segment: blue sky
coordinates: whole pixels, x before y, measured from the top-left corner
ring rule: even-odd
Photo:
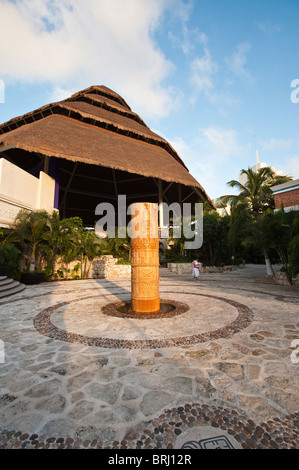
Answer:
[[[0,123],[45,104],[62,99],[79,90],[95,84],[107,86],[123,96],[133,110],[143,118],[150,128],[168,140],[184,160],[191,173],[204,187],[212,199],[230,192],[226,183],[232,179],[238,179],[239,171],[255,164],[255,144],[259,150],[260,161],[299,179],[299,98],[299,83],[294,82],[299,76],[299,0],[252,0],[248,2],[236,0],[90,0],[0,0],[0,79],[5,87],[0,106]],[[291,100],[292,91],[296,99]]]

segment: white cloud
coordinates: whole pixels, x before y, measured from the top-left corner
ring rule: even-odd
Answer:
[[[282,140],[284,139],[279,140],[275,138],[273,138],[271,139],[266,141],[262,141],[261,145],[264,150],[276,150],[290,148],[292,144],[292,140],[291,139],[287,140]]]
[[[196,57],[191,64],[191,77],[190,82],[194,85],[196,90],[208,94],[214,87],[214,76],[218,69],[217,62],[213,61],[209,50],[206,47],[204,51],[204,56],[200,57]]]
[[[208,46],[208,37],[203,33],[202,33],[203,55],[195,57],[190,63],[190,78],[189,80],[192,87],[192,92],[190,101],[193,105],[198,98],[199,94],[203,94],[208,101],[217,108],[219,113],[226,117],[228,109],[238,106],[240,100],[231,89],[233,81],[224,77],[224,66],[213,58],[211,51]]]
[[[190,172],[199,182],[204,188],[211,198],[216,198],[228,193],[232,193],[232,189],[227,187],[227,182],[233,179],[238,179],[239,172],[243,167],[247,168],[250,146],[240,145],[238,133],[233,129],[226,129],[214,126],[199,129],[199,133],[195,139],[187,142],[179,136],[169,141],[173,147],[184,161]]]
[[[7,0],[0,0],[0,38],[3,46],[0,51],[1,76],[7,83],[11,80],[38,83],[47,82],[52,85],[54,97],[58,90],[78,90],[94,84],[104,84],[122,95],[133,107],[137,105],[143,109],[143,114],[154,116],[163,116],[169,113],[173,105],[172,99],[174,91],[163,86],[163,82],[174,70],[174,65],[168,61],[153,39],[153,34],[163,13],[173,4],[174,0],[108,0],[54,0],[50,1],[36,0],[17,0],[13,3]]]
[[[282,28],[281,24],[277,23],[273,23],[273,22],[269,20],[265,20],[267,21],[257,23],[258,28],[263,32],[266,33],[277,33],[281,32]]]
[[[241,156],[248,151],[238,142],[237,132],[233,129],[225,129],[214,126],[209,127],[200,129],[202,136],[201,140],[203,145],[207,148],[212,155],[217,156],[219,161],[227,159],[231,157]]]
[[[174,48],[175,47],[181,49],[186,56],[192,53],[195,49],[198,44],[207,44],[208,39],[205,33],[201,32],[197,29],[190,30],[184,23],[180,30],[180,36],[176,30],[176,34],[169,30],[168,36]]]
[[[226,58],[225,60],[228,68],[232,74],[238,78],[245,79],[249,83],[254,83],[255,81],[251,74],[249,70],[245,67],[247,63],[247,56],[251,48],[251,44],[249,42],[245,42],[238,45],[235,51],[231,56]]]
[[[299,155],[294,155],[289,158],[288,158],[286,162],[283,166],[283,172],[290,175],[295,179],[299,179]]]
[[[64,100],[66,99],[78,91],[79,90],[73,89],[65,89],[58,86],[56,86],[52,91],[49,97],[49,99],[51,102],[55,102]]]

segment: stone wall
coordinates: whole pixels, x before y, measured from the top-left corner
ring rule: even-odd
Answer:
[[[99,257],[94,259],[91,266],[89,271],[88,278],[99,278],[110,279],[131,278],[131,265],[126,265],[116,264],[118,260],[111,255],[103,255]],[[70,262],[68,268],[69,271],[68,276],[71,280],[77,274],[80,278],[81,274],[80,268],[78,271],[74,271],[74,267],[78,266],[79,261],[77,260]],[[55,271],[59,270],[63,271],[63,267],[59,259],[55,265]]]
[[[192,275],[193,272],[192,263],[168,263],[167,266],[168,270],[172,272],[173,273],[180,275]],[[237,266],[230,265],[226,266],[219,267],[213,266],[209,266],[203,267],[202,265],[199,271],[201,273],[220,273],[235,270],[243,266]]]
[[[274,278],[275,282],[280,285],[286,286],[290,286],[291,285],[288,280],[287,275],[284,271],[279,271],[275,273]],[[291,284],[295,287],[299,287],[299,276],[297,276],[294,280],[293,278],[293,284]]]
[[[131,276],[131,265],[126,265],[116,264],[118,260],[111,255],[103,255],[94,260],[92,266],[90,276],[92,278],[104,278],[109,279],[130,278]]]

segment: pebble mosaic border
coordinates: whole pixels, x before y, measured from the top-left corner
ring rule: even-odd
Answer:
[[[245,305],[230,299],[212,295],[190,292],[185,292],[183,294],[201,296],[211,298],[225,302],[237,309],[239,313],[238,317],[233,322],[226,326],[206,333],[174,338],[164,339],[142,340],[126,340],[84,336],[76,333],[70,333],[59,328],[52,324],[51,319],[52,313],[63,306],[76,302],[93,298],[97,298],[97,296],[92,296],[82,297],[59,303],[43,310],[34,318],[34,325],[38,332],[51,338],[72,343],[79,343],[91,346],[107,348],[126,349],[151,349],[190,345],[198,343],[202,343],[220,338],[225,338],[230,337],[248,326],[251,322],[253,318],[253,313],[251,309]],[[174,294],[171,292],[164,292],[164,294]]]
[[[282,418],[276,417],[260,424],[256,423],[240,412],[226,408],[210,406],[203,404],[193,403],[166,410],[157,418],[147,423],[146,428],[141,428],[130,429],[121,441],[105,442],[95,440],[83,440],[79,438],[66,436],[62,437],[51,437],[12,430],[0,429],[0,449],[133,449],[175,449],[175,441],[182,433],[200,426],[210,426],[233,437],[245,449],[299,449],[299,412]]]
[[[119,308],[125,305],[130,305],[130,302],[124,301],[114,302],[109,304],[101,308],[102,313],[109,316],[113,316],[121,318],[135,319],[139,320],[168,318],[182,314],[189,310],[189,306],[181,302],[165,299],[160,299],[161,303],[169,304],[175,308],[174,310],[164,314],[159,312],[140,313],[138,314],[131,311],[127,313],[120,313]]]

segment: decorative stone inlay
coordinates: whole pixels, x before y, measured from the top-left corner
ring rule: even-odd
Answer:
[[[96,296],[87,296],[59,303],[43,310],[34,318],[34,327],[43,335],[60,340],[72,343],[79,343],[91,346],[108,348],[145,349],[165,348],[173,346],[181,346],[202,343],[212,340],[230,337],[241,330],[247,327],[251,322],[253,318],[253,313],[251,309],[245,305],[233,300],[222,297],[206,294],[190,292],[184,292],[184,295],[192,295],[214,299],[221,301],[230,305],[237,309],[238,313],[237,318],[226,326],[210,331],[198,334],[164,339],[138,339],[134,340],[126,339],[119,339],[89,336],[70,332],[57,327],[51,322],[51,315],[60,308],[73,303],[94,298]],[[171,294],[171,292],[164,292],[164,294]]]
[[[170,409],[166,409],[157,418],[128,430],[121,440],[116,441],[113,431],[109,428],[103,428],[101,439],[93,437],[92,428],[82,428],[73,436],[68,435],[57,437],[27,433],[23,431],[0,429],[0,449],[12,449],[16,448],[35,449],[73,449],[77,448],[122,449],[183,449],[187,450],[192,449],[213,448],[268,449],[299,449],[299,412],[283,417],[275,417],[261,423],[256,423],[241,412],[232,409],[197,403],[192,403]]]
[[[131,318],[138,319],[150,319],[169,318],[186,312],[189,310],[189,306],[181,302],[170,300],[160,299],[162,308],[164,303],[174,308],[166,313],[160,310],[156,312],[138,313],[133,312],[130,308],[131,304],[130,302],[114,302],[105,306],[101,308],[102,313],[109,316],[114,316],[122,318],[126,318],[131,319]],[[123,307],[127,307],[128,313],[123,313],[122,310]]]
[[[241,444],[225,431],[219,429],[210,425],[211,426],[204,426],[196,427],[189,429],[181,434],[176,441],[176,447],[187,450],[192,449],[242,449]]]

